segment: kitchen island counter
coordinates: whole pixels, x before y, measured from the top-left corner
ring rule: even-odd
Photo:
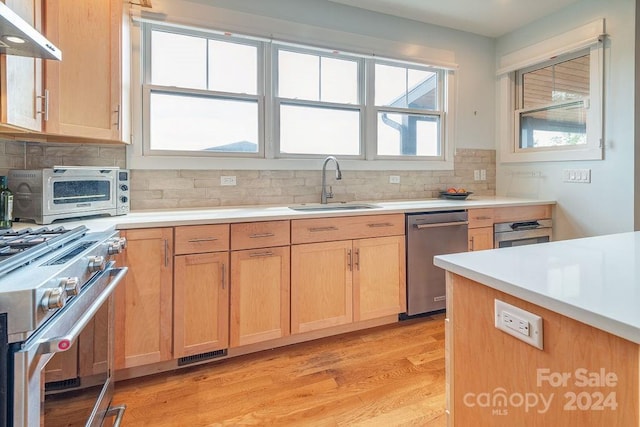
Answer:
[[[583,426],[639,426],[640,419],[640,232],[611,235],[476,252],[436,256],[434,263],[447,271],[447,318],[445,322],[445,348],[449,426],[487,425],[498,426],[578,425]],[[540,317],[542,326],[536,330],[534,318],[527,318],[527,313]],[[540,338],[538,347],[526,341],[530,338]],[[497,311],[498,301],[507,304]],[[504,324],[505,332],[495,325]]]

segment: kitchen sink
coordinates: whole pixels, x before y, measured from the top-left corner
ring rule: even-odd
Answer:
[[[295,206],[290,206],[287,208],[297,211],[331,211],[336,210],[341,211],[348,210],[352,210],[371,209],[380,208],[381,206],[373,204],[340,203],[330,203],[326,204],[307,204]]]

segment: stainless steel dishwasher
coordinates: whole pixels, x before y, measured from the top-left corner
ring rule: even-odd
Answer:
[[[439,211],[406,215],[407,238],[407,317],[444,309],[445,305],[445,271],[433,264],[433,256],[467,251],[468,243],[468,216],[466,211],[462,210],[454,211]]]

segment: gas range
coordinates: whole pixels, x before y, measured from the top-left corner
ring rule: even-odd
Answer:
[[[7,313],[8,342],[24,341],[82,291],[83,285],[89,282],[94,274],[105,269],[112,255],[119,253],[125,246],[124,239],[118,238],[118,231],[91,232],[84,226],[68,229],[59,226],[30,228],[21,230],[0,230],[0,313]]]

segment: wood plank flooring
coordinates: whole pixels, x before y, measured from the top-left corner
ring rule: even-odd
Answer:
[[[183,369],[178,371],[118,382],[113,404],[127,404],[123,422],[123,426],[213,426],[224,425],[295,426],[416,426],[445,427],[444,314],[313,341]]]

